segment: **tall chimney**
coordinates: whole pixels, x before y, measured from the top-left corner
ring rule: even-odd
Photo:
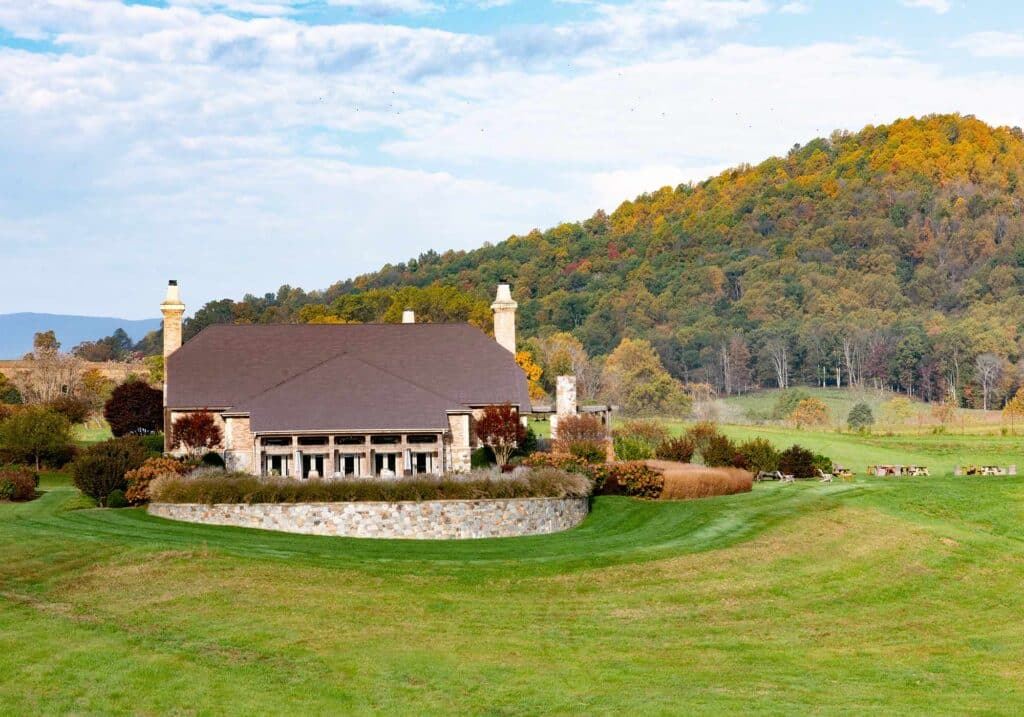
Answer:
[[[402,317],[402,324],[411,324],[415,323],[415,315],[414,311],[410,308],[406,308],[403,312]]]
[[[507,350],[514,354],[516,350],[516,310],[518,305],[511,297],[511,287],[508,281],[502,280],[498,285],[495,301],[491,306],[494,316],[494,332],[496,341]]]
[[[163,315],[163,355],[165,359],[182,345],[182,319],[186,308],[180,298],[179,289],[176,280],[169,280],[166,295],[161,305],[161,311]]]

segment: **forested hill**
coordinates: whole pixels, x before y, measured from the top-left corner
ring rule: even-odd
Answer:
[[[672,374],[688,381],[707,381],[731,392],[757,384],[830,382],[887,384],[932,400],[953,392],[960,403],[975,402],[977,356],[992,354],[999,362],[998,380],[984,389],[1005,392],[1015,388],[1024,317],[1024,188],[1024,135],[1019,128],[993,128],[970,116],[937,115],[818,138],[755,166],[743,165],[700,183],[668,187],[623,203],[618,209],[467,252],[430,253],[309,295],[286,287],[277,295],[219,306],[224,319],[271,320],[325,319],[354,320],[374,296],[382,312],[391,304],[382,298],[399,287],[441,284],[472,294],[483,309],[498,278],[513,279],[523,337],[571,331],[594,357],[608,354],[624,336],[649,339]]]

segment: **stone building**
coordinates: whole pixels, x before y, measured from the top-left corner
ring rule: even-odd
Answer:
[[[405,311],[402,324],[295,325],[213,325],[182,345],[181,323],[185,309],[175,281],[170,283],[164,304],[165,402],[165,435],[171,436],[173,423],[188,412],[209,411],[221,427],[224,438],[220,449],[229,468],[258,474],[301,477],[386,476],[469,470],[471,450],[479,446],[473,423],[485,406],[508,403],[524,414],[531,410],[526,376],[514,360],[516,304],[506,283],[499,285],[494,307],[496,340],[467,324],[416,323],[412,311]]]

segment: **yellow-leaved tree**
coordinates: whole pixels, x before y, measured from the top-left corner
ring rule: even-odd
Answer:
[[[826,425],[829,420],[829,409],[821,400],[813,398],[808,398],[799,402],[788,418],[798,429],[807,426],[819,426]]]
[[[527,377],[529,389],[530,398],[534,400],[543,399],[546,394],[540,382],[543,371],[541,366],[534,361],[533,354],[529,351],[524,350],[516,352],[515,358],[517,363],[523,370]]]

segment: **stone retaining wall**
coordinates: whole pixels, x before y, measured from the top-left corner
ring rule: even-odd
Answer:
[[[589,503],[587,498],[526,498],[408,502],[359,502],[276,504],[187,504],[153,503],[147,508],[150,515],[174,520],[215,525],[224,525],[317,535],[372,538],[437,539],[493,538],[552,533],[573,528],[587,516]]]

